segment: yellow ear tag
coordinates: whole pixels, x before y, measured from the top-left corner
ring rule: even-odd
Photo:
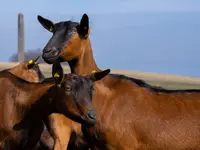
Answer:
[[[54,78],[59,78],[61,76],[57,73],[55,73],[54,76]]]
[[[49,30],[50,30],[51,33],[53,31],[53,27],[51,26]]]
[[[90,73],[94,73],[98,71],[94,70]]]
[[[29,60],[28,64],[33,64],[35,62],[33,60]]]

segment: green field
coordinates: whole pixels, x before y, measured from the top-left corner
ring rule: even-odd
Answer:
[[[114,73],[123,74],[128,76],[137,78],[145,80],[147,82],[152,85],[159,86],[169,89],[200,89],[200,78],[188,77],[183,76],[179,76],[163,74],[154,73],[140,72],[132,71],[116,70],[112,70],[111,68],[111,72]],[[40,67],[45,76],[47,77],[51,76],[51,65],[44,64],[40,64]],[[16,63],[12,63],[2,62],[0,64],[0,70],[10,68],[16,65]],[[69,73],[70,71],[68,66],[63,66],[64,68],[65,73]]]

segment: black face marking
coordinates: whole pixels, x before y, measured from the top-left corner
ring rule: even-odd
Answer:
[[[92,104],[92,88],[93,81],[86,76],[80,76],[73,74],[68,74],[70,75],[66,75],[63,83],[61,88],[63,89],[61,90],[65,96],[63,98],[65,105],[70,105],[73,113],[74,112],[75,112],[73,117],[74,117],[75,120],[80,118],[80,120],[87,124],[94,125],[96,122],[96,113]]]
[[[79,24],[75,22],[70,21],[66,21],[64,22],[60,22],[56,24],[55,25],[52,37],[51,38],[44,48],[43,53],[43,58],[46,57],[56,57],[57,54],[58,56],[61,52],[63,48],[72,38],[77,32],[77,27]]]
[[[53,34],[54,41],[58,41],[58,43],[53,44],[55,45],[62,45],[66,43],[70,40],[71,40],[71,39],[76,32],[77,34],[77,27],[78,23],[69,21],[65,21],[67,22],[62,22],[55,24],[55,32]],[[62,43],[59,43],[60,42]]]
[[[93,81],[91,80],[87,77],[82,76],[78,76],[74,74],[71,74],[66,77],[62,87],[64,90],[66,95],[70,96],[72,98],[76,108],[79,112],[79,114],[83,120],[83,121],[90,122],[93,124],[95,121],[95,119],[92,119],[88,117],[95,113],[95,111],[92,104],[92,89]],[[66,90],[69,89],[69,86],[71,90]]]
[[[89,17],[86,15],[88,14],[83,14],[82,19],[81,17],[80,23],[71,21],[62,21],[55,24],[53,22],[38,15],[38,20],[43,27],[49,31],[53,33],[53,35],[50,39],[46,45],[43,50],[43,54],[42,56],[45,62],[49,64],[51,64],[62,57],[61,54],[62,50],[63,52],[63,47],[68,45],[70,40],[72,39],[75,34],[77,34],[80,39],[85,39],[88,37],[89,25]],[[71,41],[72,43],[74,42],[72,41]]]
[[[72,92],[71,90],[74,99],[77,104],[80,103],[84,102],[84,99],[81,98],[85,97],[87,101],[92,99],[93,86],[93,82],[87,78],[85,77],[83,77],[73,76],[72,79],[65,83],[65,86],[71,86],[72,90]]]

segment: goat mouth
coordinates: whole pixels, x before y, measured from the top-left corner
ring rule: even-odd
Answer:
[[[84,115],[84,116],[81,117],[83,121],[83,124],[87,126],[94,126],[96,123],[96,119],[89,118],[89,117]]]
[[[50,57],[52,58],[44,59],[45,62],[49,64],[53,64],[57,59],[59,57]]]
[[[59,59],[60,55],[61,54],[56,54],[58,55],[50,56],[45,56],[43,55],[42,57],[46,63],[51,64],[52,64],[57,60]]]

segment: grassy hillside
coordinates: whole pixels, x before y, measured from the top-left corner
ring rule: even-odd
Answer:
[[[182,76],[178,76],[162,74],[153,73],[141,72],[137,72],[118,70],[111,70],[112,74],[113,73],[123,74],[128,76],[137,78],[142,79],[151,84],[152,85],[161,86],[170,89],[200,89],[200,78],[188,77]],[[47,77],[51,76],[51,65],[44,64],[40,64],[41,69],[45,76]],[[7,69],[5,68],[10,68],[16,65],[16,63],[10,63],[4,62],[6,63],[1,62],[3,63],[0,63],[0,70]],[[63,66],[65,71],[65,73],[69,73],[70,71],[68,66]]]

